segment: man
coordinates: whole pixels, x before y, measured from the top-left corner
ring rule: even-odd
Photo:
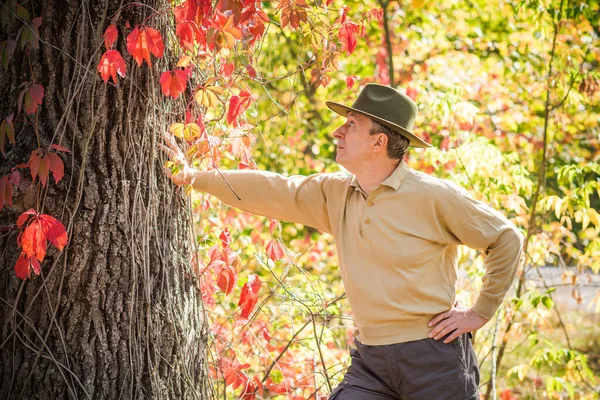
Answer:
[[[351,107],[327,101],[328,108],[348,118],[333,134],[338,143],[336,161],[352,173],[319,174],[286,178],[275,173],[260,171],[222,171],[227,182],[215,171],[201,171],[188,168],[181,151],[171,137],[167,137],[167,154],[185,164],[183,170],[175,176],[166,170],[175,184],[191,183],[195,190],[211,193],[232,206],[258,214],[311,226],[333,234],[337,247],[341,274],[359,333],[351,354],[352,362],[342,382],[329,398],[339,400],[378,399],[430,400],[435,399],[478,399],[479,370],[469,334],[480,328],[493,316],[513,281],[523,245],[523,235],[504,216],[472,198],[452,183],[409,169],[402,160],[409,147],[426,147],[431,146],[411,133],[417,113],[417,106],[409,97],[387,86],[368,84]],[[478,298],[471,309],[455,305],[457,246],[463,244],[486,253],[486,272]]]

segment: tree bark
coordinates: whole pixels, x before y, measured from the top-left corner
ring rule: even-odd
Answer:
[[[144,399],[148,398],[205,399],[211,394],[205,351],[207,335],[197,278],[190,261],[192,252],[186,200],[174,191],[162,171],[156,148],[168,121],[169,105],[159,91],[157,71],[166,70],[167,48],[163,59],[153,59],[155,66],[138,68],[125,50],[126,20],[134,27],[143,22],[161,31],[166,40],[167,13],[155,14],[155,10],[168,4],[125,5],[117,1],[36,1],[23,3],[32,17],[42,16],[39,50],[22,50],[19,43],[7,71],[0,71],[0,120],[14,112],[16,145],[8,145],[0,167],[0,177],[8,174],[15,165],[27,162],[32,150],[55,143],[71,149],[71,153],[59,153],[65,165],[65,176],[57,185],[51,177],[44,189],[37,180],[32,184],[29,169],[21,169],[22,182],[14,192],[14,204],[0,212],[0,258],[3,269],[0,281],[0,399]],[[18,255],[16,217],[30,208],[54,216],[66,226],[70,241],[62,252],[50,246],[40,274],[22,282],[12,271]],[[96,69],[104,48],[102,34],[118,11],[119,38],[115,46],[127,62],[127,78],[104,84]],[[37,115],[16,114],[21,82],[42,83],[46,94]],[[15,39],[23,21],[12,13],[8,27],[2,28],[0,40]]]

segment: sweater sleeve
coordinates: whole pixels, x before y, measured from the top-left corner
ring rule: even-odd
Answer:
[[[310,226],[323,231],[331,233],[331,225],[328,213],[326,192],[331,179],[329,174],[316,174],[308,176],[297,176],[285,177],[279,174],[266,171],[250,170],[238,170],[220,171],[213,170],[209,171],[196,171],[193,186],[195,190],[210,193],[229,205],[252,213]]]
[[[519,263],[523,246],[524,237],[517,227],[501,214],[487,205],[470,197],[465,193],[460,192],[444,214],[443,219],[444,226],[452,242],[483,251],[486,256],[484,263],[485,269],[481,291],[472,309],[479,315],[490,320],[504,299],[514,280]]]

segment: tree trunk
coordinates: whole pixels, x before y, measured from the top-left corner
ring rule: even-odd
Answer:
[[[0,177],[5,176],[19,163],[27,163],[32,150],[58,143],[72,152],[59,154],[65,165],[65,176],[57,185],[51,177],[44,189],[37,179],[32,185],[29,168],[21,169],[21,184],[15,189],[13,206],[0,211],[0,256],[1,263],[0,298],[0,399],[138,399],[145,398],[204,399],[211,393],[205,351],[207,335],[198,283],[190,261],[192,252],[186,200],[175,192],[163,173],[156,148],[166,126],[169,106],[159,92],[157,71],[166,70],[167,48],[163,60],[154,58],[153,68],[137,66],[125,50],[126,20],[133,26],[144,22],[166,34],[166,14],[154,14],[163,4],[128,4],[116,19],[120,37],[115,45],[127,63],[127,78],[104,84],[96,69],[104,48],[102,34],[123,3],[116,1],[43,1],[23,2],[32,19],[41,15],[39,50],[22,50],[19,43],[7,71],[0,70],[0,120],[15,112],[16,145],[9,144],[0,167]],[[69,241],[62,253],[50,246],[40,274],[22,282],[12,271],[18,255],[16,218],[30,208],[53,216],[66,225]],[[45,96],[37,115],[16,114],[20,83],[33,81],[45,87]],[[11,13],[8,26],[2,28],[0,41],[16,38],[23,18]]]

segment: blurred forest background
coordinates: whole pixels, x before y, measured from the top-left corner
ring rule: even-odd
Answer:
[[[498,316],[477,333],[475,345],[482,371],[481,396],[507,399],[598,398],[600,387],[600,215],[600,97],[598,3],[543,1],[470,1],[356,2],[332,3],[327,14],[309,7],[307,20],[296,30],[270,28],[257,71],[269,83],[251,86],[260,99],[247,112],[248,122],[257,126],[252,156],[259,168],[292,175],[337,170],[331,132],[342,121],[323,104],[326,99],[352,103],[361,85],[370,82],[390,84],[404,91],[419,104],[416,134],[435,145],[431,150],[412,149],[406,161],[410,167],[458,182],[475,197],[503,211],[527,236],[525,265]],[[349,360],[347,350],[352,338],[352,321],[337,269],[334,246],[330,237],[286,222],[273,236],[264,219],[237,213],[224,206],[221,212],[201,211],[196,226],[201,247],[209,248],[222,228],[229,227],[241,259],[240,282],[246,273],[258,273],[269,288],[262,291],[260,305],[249,323],[236,319],[236,303],[219,294],[214,304],[216,353],[248,364],[249,375],[271,368],[268,384],[304,399],[316,392],[326,394],[341,378]],[[339,17],[340,6],[348,7],[347,15],[358,22],[375,7],[386,10],[382,18],[364,21],[364,36],[357,36],[355,52],[338,56],[336,68],[321,75],[316,66],[284,79],[313,60],[313,41],[329,40],[318,35],[320,25]],[[458,296],[466,304],[473,303],[483,272],[483,259],[479,253],[463,248]],[[268,259],[263,244],[275,236],[287,245],[286,254],[278,263]],[[321,86],[310,85],[321,78]],[[236,168],[236,160],[226,166]]]

